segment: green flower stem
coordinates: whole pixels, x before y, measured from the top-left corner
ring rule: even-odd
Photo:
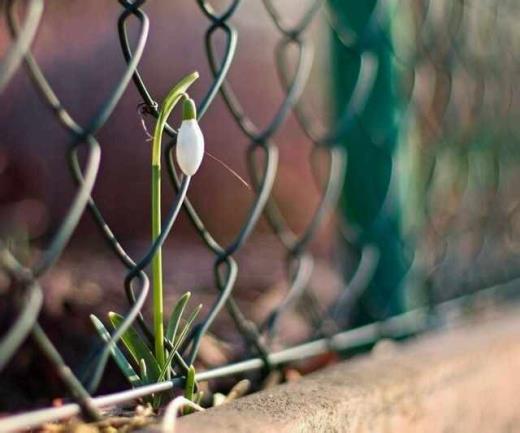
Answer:
[[[165,362],[165,353],[163,340],[164,334],[163,317],[164,313],[163,308],[163,290],[162,267],[162,251],[159,247],[152,261],[152,274],[153,296],[153,317],[155,345],[155,354],[158,364],[162,367]],[[159,236],[161,225],[161,187],[160,183],[161,179],[160,169],[160,165],[152,165],[152,240],[154,240]]]
[[[152,149],[152,241],[159,237],[161,230],[161,144],[163,132],[168,118],[176,105],[180,100],[190,86],[199,76],[197,72],[193,72],[185,77],[169,92],[164,101],[159,114],[158,119],[155,125]],[[165,365],[166,357],[164,344],[163,299],[162,256],[161,248],[158,249],[152,260],[153,316],[155,348],[155,356],[161,368]]]

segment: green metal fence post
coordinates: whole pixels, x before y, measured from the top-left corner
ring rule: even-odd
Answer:
[[[362,37],[377,2],[373,0],[368,1],[350,0],[329,0],[336,28],[332,33],[333,96],[336,102],[338,118],[344,105],[350,98],[356,83],[360,66],[360,51],[370,50],[377,59],[377,73],[372,91],[357,124],[339,144],[345,147],[348,155],[344,192],[340,204],[341,212],[349,224],[360,230],[354,244],[361,250],[368,245],[375,246],[379,253],[379,259],[370,283],[363,291],[350,321],[350,325],[357,325],[397,314],[403,310],[403,295],[401,286],[407,267],[400,230],[400,211],[394,182],[392,182],[394,153],[396,149],[398,130],[396,123],[396,98],[392,89],[393,72],[391,55],[388,44],[390,39],[388,29],[378,28],[367,38]],[[358,41],[349,46],[343,36],[340,40],[338,32],[342,34],[358,35]]]

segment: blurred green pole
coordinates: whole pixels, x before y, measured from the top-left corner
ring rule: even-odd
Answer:
[[[401,236],[398,196],[394,190],[396,182],[391,182],[398,135],[396,120],[396,98],[393,91],[393,81],[392,55],[388,45],[389,29],[381,29],[380,34],[371,34],[363,43],[363,51],[369,49],[376,56],[378,65],[374,86],[360,119],[363,127],[357,124],[340,144],[345,147],[348,157],[345,184],[340,203],[340,210],[349,225],[360,230],[354,244],[361,250],[368,245],[378,248],[379,258],[372,281],[356,301],[349,323],[354,326],[400,313],[404,308],[402,283],[407,267]],[[332,31],[332,42],[333,93],[338,117],[349,100],[357,80],[360,64],[360,55],[356,47],[348,47],[340,41],[337,33]],[[358,35],[362,35],[377,1],[371,0],[330,0],[329,5],[339,31],[349,30]]]

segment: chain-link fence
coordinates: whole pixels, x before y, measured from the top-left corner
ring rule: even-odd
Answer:
[[[476,1],[380,1],[359,5],[353,2],[311,0],[302,5],[276,5],[269,0],[258,6],[235,0],[216,11],[207,1],[197,0],[198,11],[207,21],[203,44],[213,79],[198,105],[199,121],[220,97],[242,136],[253,196],[239,230],[227,244],[217,241],[210,216],[202,216],[186,194],[189,182],[175,166],[176,121],[165,125],[167,142],[163,155],[169,182],[176,191],[158,238],[139,256],[130,254],[92,193],[102,159],[99,132],[110,121],[123,95],[134,88],[145,124],[159,116],[160,100],[138,68],[146,61],[147,41],[155,19],[147,14],[147,1],[118,1],[121,8],[116,30],[126,68],[110,94],[91,118],[78,121],[54,90],[31,50],[45,25],[44,0],[8,1],[1,3],[10,42],[5,44],[0,65],[0,91],[7,89],[12,78],[25,72],[54,119],[67,131],[69,171],[77,186],[66,214],[39,255],[33,257],[24,242],[3,241],[1,253],[6,308],[17,309],[0,342],[0,370],[5,368],[28,338],[51,363],[75,403],[13,420],[4,429],[32,425],[81,412],[89,419],[99,418],[99,407],[181,386],[191,364],[196,364],[202,340],[217,318],[228,313],[246,349],[238,362],[196,374],[199,381],[256,370],[264,374],[290,362],[334,350],[343,351],[372,344],[380,338],[408,336],[441,323],[431,318],[455,303],[438,303],[472,293],[499,293],[520,278],[520,200],[515,187],[518,182],[519,97],[516,82],[520,68],[520,31],[514,20],[520,17],[520,4],[514,0]],[[133,323],[153,349],[154,335],[142,310],[149,293],[148,265],[172,231],[179,212],[184,212],[214,261],[213,297],[210,307],[173,355],[172,380],[97,399],[91,397],[101,379],[114,344]],[[84,361],[90,366],[88,377],[77,379],[37,320],[46,294],[41,279],[52,269],[66,248],[82,216],[88,211],[128,275],[121,283],[131,307],[108,343]],[[249,26],[259,13],[273,22],[268,34],[276,34],[275,65],[284,98],[264,115],[268,120],[262,128],[251,118],[232,88],[229,76],[241,37],[241,19],[250,7]],[[263,217],[284,249],[286,274],[281,301],[256,324],[236,301],[237,257]],[[287,128],[298,129],[301,136],[290,145],[307,149],[315,185],[299,184],[298,189],[318,188],[319,200],[303,230],[292,230],[283,212],[288,203],[279,203],[272,191],[284,168],[279,162],[280,130]],[[330,219],[341,238],[331,261],[345,282],[341,291],[324,303],[320,286],[311,282],[314,260],[311,244]],[[285,349],[279,321],[288,314],[297,315],[309,341]],[[245,79],[249,92],[243,100],[260,98],[265,88],[275,84]],[[198,50],[199,44],[189,32],[178,36],[189,50]],[[182,15],[170,18],[173,28]]]

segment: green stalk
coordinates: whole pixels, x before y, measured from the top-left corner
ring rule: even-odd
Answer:
[[[161,368],[165,365],[165,353],[163,340],[164,336],[163,315],[164,315],[163,306],[163,290],[162,267],[162,252],[160,247],[152,260],[152,274],[153,296],[153,316],[155,343],[155,354],[157,361]],[[155,240],[159,235],[161,227],[161,180],[160,165],[152,164],[152,240]]]
[[[161,146],[163,132],[168,118],[176,105],[180,100],[190,86],[199,76],[197,72],[193,72],[182,79],[167,95],[161,107],[154,131],[152,150],[152,242],[159,237],[161,230]],[[164,325],[163,294],[162,252],[160,247],[152,259],[152,281],[153,303],[153,317],[155,348],[155,356],[161,368],[165,365],[166,357],[164,342]]]

